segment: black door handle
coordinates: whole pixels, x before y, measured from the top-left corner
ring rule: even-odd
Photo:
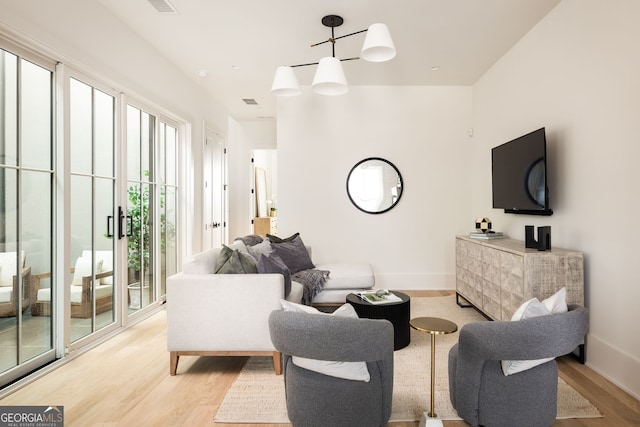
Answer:
[[[118,239],[122,239],[126,235],[123,233],[124,227],[124,223],[123,225],[124,218],[125,216],[121,206],[119,206],[118,209],[118,214],[119,218],[118,225]]]

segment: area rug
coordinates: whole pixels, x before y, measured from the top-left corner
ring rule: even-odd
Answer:
[[[215,421],[221,423],[288,423],[283,377],[274,374],[271,358],[263,357],[250,357],[226,395],[215,417]],[[411,344],[403,349],[394,352],[394,385],[391,421],[418,421],[424,411],[430,408],[430,364],[431,352],[430,335],[411,330]],[[456,323],[459,328],[468,322],[487,321],[484,317],[472,308],[461,308],[455,304],[455,296],[445,297],[411,298],[411,317],[429,316],[448,319]],[[449,350],[458,340],[458,333],[446,335],[437,335],[436,340],[435,411],[441,419],[449,420],[460,419],[451,404],[449,398],[447,360]],[[559,378],[557,418],[593,418],[602,416],[594,406],[574,389]]]

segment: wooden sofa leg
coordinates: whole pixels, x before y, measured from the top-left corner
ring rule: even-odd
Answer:
[[[172,376],[176,375],[179,358],[178,352],[174,351],[170,351],[170,375]]]
[[[282,371],[282,360],[281,353],[279,352],[274,352],[272,357],[273,357],[274,370],[275,370],[276,375],[281,375]]]

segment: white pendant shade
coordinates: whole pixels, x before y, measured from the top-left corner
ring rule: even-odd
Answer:
[[[339,59],[335,57],[324,57],[320,59],[317,70],[314,77],[312,85],[312,90],[316,93],[324,95],[340,95],[345,93],[348,91],[348,87],[346,79]]]
[[[385,24],[380,23],[376,23],[369,26],[363,46],[361,51],[360,58],[370,62],[382,62],[387,61],[395,57],[396,53],[395,47],[388,28]]]
[[[295,74],[292,68],[288,66],[279,66],[276,71],[271,90],[272,93],[279,96],[296,96],[302,94]]]

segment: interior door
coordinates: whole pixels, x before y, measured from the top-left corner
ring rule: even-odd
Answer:
[[[225,183],[224,140],[218,135],[212,132],[208,132],[204,145],[203,172],[203,206],[204,210],[203,215],[204,230],[203,245],[203,249],[219,247],[224,243],[225,214]]]

